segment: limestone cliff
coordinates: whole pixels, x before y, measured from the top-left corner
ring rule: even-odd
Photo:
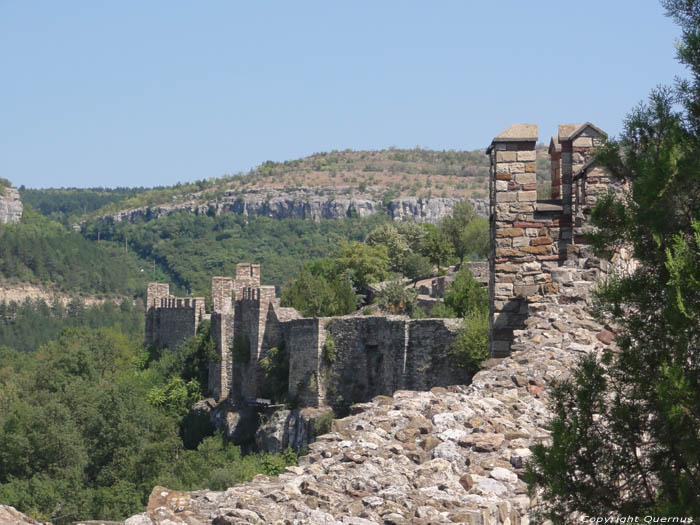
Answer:
[[[22,216],[23,210],[23,206],[19,195],[19,191],[15,188],[7,187],[0,191],[0,222],[7,224],[19,222]]]
[[[355,216],[364,217],[386,210],[393,220],[412,220],[435,223],[452,212],[453,205],[461,199],[447,197],[433,198],[402,197],[391,200],[385,205],[379,195],[371,192],[345,195],[342,188],[321,188],[302,187],[292,190],[266,189],[254,189],[240,192],[228,191],[214,200],[204,198],[199,194],[193,194],[184,199],[149,207],[141,207],[122,211],[109,215],[116,222],[155,218],[180,210],[198,214],[214,213],[218,214],[230,212],[242,215],[254,215],[280,219],[292,218],[317,220],[322,219],[337,219]],[[468,199],[481,215],[486,216],[488,211],[488,203],[481,199]]]

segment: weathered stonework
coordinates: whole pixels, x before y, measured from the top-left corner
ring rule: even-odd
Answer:
[[[208,386],[212,396],[219,402],[226,399],[234,406],[242,406],[263,396],[265,376],[261,361],[272,348],[284,347],[289,361],[288,395],[303,407],[318,407],[333,403],[345,405],[368,400],[377,395],[389,395],[399,389],[419,389],[466,382],[469,378],[452,364],[448,353],[462,322],[455,319],[412,319],[402,316],[348,316],[333,318],[304,318],[293,308],[281,308],[273,286],[260,286],[260,265],[238,264],[235,279],[214,276],[212,283],[211,331],[219,359],[210,365]],[[197,324],[206,317],[202,299],[183,299],[170,296],[168,284],[150,283],[147,295],[146,343],[173,348],[196,333]],[[325,349],[330,337],[333,345],[332,358]]]
[[[560,125],[558,137],[552,137],[549,149],[551,158],[552,200],[538,201],[532,185],[536,180],[534,162],[520,162],[533,157],[537,138],[537,125],[515,124],[495,137],[487,150],[490,160],[490,233],[491,237],[490,272],[490,349],[492,357],[503,357],[510,354],[515,331],[523,328],[528,315],[528,303],[541,301],[558,302],[561,288],[552,275],[570,258],[581,258],[585,233],[590,230],[588,218],[597,198],[610,189],[610,178],[594,162],[594,152],[606,139],[606,134],[591,123]]]
[[[561,191],[571,192],[578,181],[579,193],[567,200],[539,202],[517,197],[518,192],[529,192],[518,175],[530,175],[529,159],[537,139],[535,126],[515,126],[498,136],[487,152],[491,157],[491,248],[490,275],[491,323],[494,330],[491,351],[508,357],[489,360],[468,386],[435,387],[427,391],[432,373],[445,374],[434,347],[441,329],[430,320],[425,324],[406,322],[408,348],[403,369],[397,353],[385,362],[378,347],[400,346],[400,328],[389,318],[371,322],[384,325],[371,336],[349,319],[337,320],[328,327],[319,320],[298,320],[311,328],[304,333],[333,333],[339,372],[357,369],[353,377],[364,384],[368,373],[377,373],[378,381],[394,381],[398,369],[411,390],[399,390],[350,407],[350,416],[332,422],[332,431],[309,445],[309,454],[276,479],[260,476],[222,492],[202,491],[181,494],[156,486],[147,512],[126,520],[126,525],[166,524],[171,522],[368,524],[373,523],[469,523],[473,525],[527,525],[535,523],[524,475],[532,445],[550,441],[547,387],[568,375],[581,355],[598,354],[614,342],[614,328],[601,325],[588,313],[592,289],[614,264],[628,272],[633,264],[623,249],[610,262],[589,256],[586,246],[576,242],[572,212],[586,226],[586,209],[595,203],[589,196],[600,195],[608,182],[589,159],[576,171],[565,169],[563,154]],[[597,128],[565,127],[560,135],[583,160],[591,151],[576,151],[572,148],[595,148]],[[313,366],[322,361],[323,338],[311,337],[307,345]],[[342,368],[344,349],[350,349],[349,367]],[[505,192],[516,195],[515,199],[497,196]],[[416,378],[405,373],[415,365]],[[564,201],[569,202],[570,212],[565,212]],[[365,362],[357,361],[363,351]]]

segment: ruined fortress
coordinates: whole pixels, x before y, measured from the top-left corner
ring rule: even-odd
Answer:
[[[389,395],[399,389],[424,390],[432,387],[463,383],[469,379],[450,362],[449,353],[462,321],[455,319],[410,319],[400,316],[346,316],[334,318],[303,318],[295,309],[281,307],[273,286],[260,286],[260,265],[238,263],[235,277],[214,277],[212,281],[212,313],[207,315],[203,297],[177,298],[169,295],[168,284],[151,283],[147,295],[146,343],[173,348],[194,334],[201,320],[211,318],[211,332],[220,359],[210,365],[208,389],[217,401],[226,399],[236,407],[266,395],[266,357],[274,349],[285,351],[288,368],[288,395],[302,406],[317,407],[341,400],[347,404],[366,401],[379,394]],[[515,335],[525,327],[531,303],[567,303],[567,297],[579,296],[596,283],[601,264],[587,257],[583,236],[589,227],[588,218],[597,198],[608,191],[611,179],[593,161],[595,149],[605,140],[606,134],[591,123],[559,126],[559,133],[550,141],[552,199],[537,201],[535,166],[536,160],[537,125],[514,124],[493,139],[486,152],[490,159],[490,221],[491,251],[489,259],[490,347],[491,357],[510,356]],[[572,269],[585,270],[574,280]]]
[[[179,493],[156,486],[152,496],[157,503],[137,518],[149,517],[154,524],[169,523],[184,512],[203,521],[270,523],[291,519],[313,523],[339,523],[352,516],[369,523],[470,523],[474,525],[532,525],[531,509],[538,501],[529,497],[524,477],[532,445],[548,441],[551,431],[547,387],[569,374],[582,354],[599,355],[614,344],[614,332],[589,314],[591,291],[614,265],[619,272],[631,271],[635,264],[622,249],[609,261],[594,257],[582,236],[590,227],[589,214],[597,198],[607,192],[620,190],[593,160],[594,149],[606,138],[604,133],[589,123],[581,125],[562,125],[550,144],[552,159],[552,199],[537,201],[535,185],[535,147],[538,132],[534,125],[514,125],[495,137],[488,149],[491,165],[491,255],[490,260],[491,352],[495,357],[468,383],[421,391],[399,390],[353,406],[348,417],[332,421],[331,431],[309,444],[309,454],[276,479],[261,477],[219,493],[208,491]],[[358,347],[374,335],[370,323],[357,334],[347,333]],[[315,353],[322,342],[313,336],[308,343]],[[310,323],[315,320],[298,320],[289,323]],[[358,367],[356,374],[361,377],[366,371]],[[411,332],[411,321],[402,325]],[[390,323],[390,318],[373,322]],[[407,338],[408,344],[422,344]]]
[[[203,297],[179,298],[170,296],[168,284],[150,283],[147,294],[146,343],[174,348],[184,340],[195,335],[198,324],[209,317],[219,360],[209,365],[209,392],[218,401],[227,400],[235,406],[241,406],[265,395],[268,389],[263,361],[272,349],[284,349],[288,360],[288,395],[302,406],[314,407],[334,403],[349,403],[368,400],[379,394],[390,394],[399,389],[427,389],[433,386],[464,382],[467,378],[454,367],[449,357],[450,348],[461,324],[459,319],[409,319],[404,316],[346,316],[331,318],[304,318],[295,309],[281,307],[273,286],[260,286],[260,265],[238,263],[235,278],[214,277],[212,281],[212,314],[205,314]]]

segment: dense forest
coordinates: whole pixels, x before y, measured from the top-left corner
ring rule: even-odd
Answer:
[[[119,519],[142,510],[153,487],[159,483],[175,489],[209,488],[221,490],[258,473],[277,474],[297,460],[295,454],[275,455],[251,454],[243,457],[240,448],[227,443],[220,434],[216,434],[206,416],[202,418],[188,412],[189,407],[202,397],[211,345],[206,323],[196,338],[181,346],[177,352],[144,350],[140,338],[130,337],[118,326],[106,328],[64,328],[55,339],[30,352],[0,345],[0,501],[43,519],[62,525],[80,519]]]
[[[150,276],[140,270],[147,264],[132,253],[126,252],[115,245],[105,243],[97,244],[86,239],[78,233],[33,211],[31,207],[25,206],[21,222],[13,225],[0,225],[0,274],[5,281],[17,281],[35,283],[72,293],[82,292],[90,294],[125,295],[130,297],[142,293]],[[157,273],[155,277],[164,278],[163,273]]]

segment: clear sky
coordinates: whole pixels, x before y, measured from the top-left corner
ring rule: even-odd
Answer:
[[[0,176],[27,187],[153,186],[171,184],[245,171],[267,160],[285,160],[334,149],[375,149],[419,146],[437,149],[473,149],[486,147],[493,137],[512,123],[537,123],[542,142],[547,142],[559,123],[590,121],[613,135],[620,132],[624,115],[656,86],[684,72],[675,59],[674,41],[680,33],[655,0],[502,1],[262,1],[0,0]]]

